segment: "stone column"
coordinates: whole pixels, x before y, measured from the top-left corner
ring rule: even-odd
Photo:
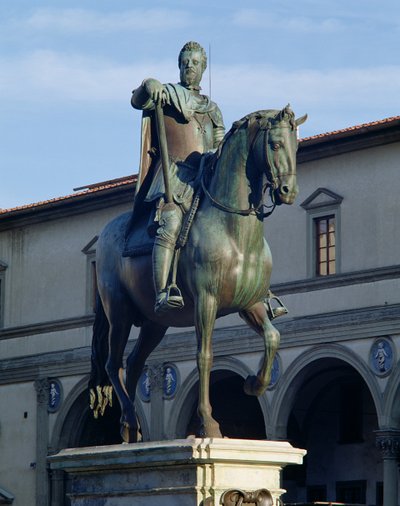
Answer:
[[[37,395],[36,437],[36,506],[48,506],[48,489],[47,460],[49,427],[48,422],[48,416],[49,382],[47,378],[40,378],[34,382]]]
[[[398,460],[400,456],[400,430],[390,429],[391,428],[376,431],[376,444],[382,455],[383,461],[383,506],[396,506],[398,503]]]
[[[64,501],[65,490],[64,483],[65,479],[64,478],[65,472],[61,470],[52,470],[50,474],[51,483],[50,502],[50,506],[64,506]]]
[[[150,387],[151,395],[150,399],[151,405],[150,436],[152,441],[160,441],[164,439],[164,405],[163,392],[164,368],[162,364],[156,363],[149,364],[148,371],[150,382]]]

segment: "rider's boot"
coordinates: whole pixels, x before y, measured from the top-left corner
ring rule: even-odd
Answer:
[[[156,241],[153,251],[153,272],[156,295],[156,301],[154,310],[156,313],[160,313],[168,309],[182,308],[184,304],[182,295],[178,287],[174,284],[167,286],[168,280],[175,251],[170,245],[167,246]]]
[[[182,212],[176,204],[172,203],[168,203],[162,207],[157,234],[153,250],[153,272],[156,295],[155,312],[157,313],[169,309],[180,308],[184,306],[183,298],[179,289],[175,283],[168,285],[172,263],[174,258],[176,241],[181,227],[182,219]]]

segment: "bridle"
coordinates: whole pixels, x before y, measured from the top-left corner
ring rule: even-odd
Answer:
[[[279,151],[280,147],[273,149],[270,147],[269,138],[270,132],[275,129],[280,129],[287,128],[294,129],[293,125],[289,123],[280,121],[287,124],[279,124],[279,127],[268,120],[265,126],[260,126],[259,130],[254,139],[251,148],[254,151],[253,147],[261,133],[264,133],[263,144],[264,151],[263,158],[267,160],[270,171],[268,175],[266,172],[267,182],[262,192],[264,193],[269,187],[271,200],[276,207],[276,204],[275,190],[279,189],[281,179],[279,161]],[[295,176],[296,172],[287,172],[284,177],[291,176]],[[271,157],[271,151],[274,153]]]
[[[264,161],[266,158],[270,170],[269,174],[266,174],[267,179],[267,183],[263,186],[262,195],[258,206],[251,206],[246,209],[240,209],[221,203],[212,196],[206,186],[204,180],[205,172],[204,170],[201,179],[202,190],[215,207],[227,212],[244,216],[255,215],[259,218],[263,219],[271,215],[278,204],[276,201],[275,191],[279,186],[279,163],[278,150],[274,151],[275,155],[271,158],[269,143],[269,137],[271,130],[277,128],[270,119],[263,124],[258,120],[259,127],[253,139],[250,144],[250,149],[254,154],[254,147],[258,141],[260,136],[263,135]],[[272,204],[273,205],[269,206],[263,203],[263,197],[268,188]],[[278,128],[294,128],[291,124],[283,125]],[[296,175],[293,173],[288,173],[284,175]],[[211,166],[212,169],[218,157]],[[264,209],[270,209],[265,212]]]
[[[276,206],[275,202],[272,207],[272,210],[266,213],[262,212],[262,208],[267,207],[262,203],[262,198],[260,203],[257,207],[251,206],[246,209],[240,209],[229,206],[220,202],[213,197],[208,190],[205,185],[204,178],[204,172],[201,180],[202,189],[205,194],[215,207],[227,212],[231,213],[245,216],[254,215],[261,217],[262,219],[268,216],[272,213]],[[263,195],[266,189],[267,188],[263,189]]]

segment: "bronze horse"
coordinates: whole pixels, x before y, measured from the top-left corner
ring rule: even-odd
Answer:
[[[204,194],[190,231],[187,244],[181,251],[178,269],[178,281],[186,303],[183,309],[170,311],[160,315],[154,313],[155,294],[152,281],[152,263],[150,254],[132,258],[123,256],[125,232],[131,213],[123,214],[109,223],[102,232],[97,244],[97,274],[101,303],[95,319],[92,349],[91,404],[96,413],[106,406],[112,385],[121,405],[121,434],[125,442],[136,442],[138,428],[134,405],[136,386],[148,356],[161,341],[169,326],[180,327],[195,326],[198,344],[197,363],[199,374],[199,392],[198,413],[201,423],[199,437],[221,437],[219,425],[213,418],[209,397],[210,374],[212,366],[212,334],[216,318],[237,312],[263,338],[265,346],[264,360],[257,375],[248,377],[245,383],[246,394],[261,395],[269,384],[273,360],[281,336],[271,322],[265,300],[268,296],[272,263],[270,250],[263,233],[263,219],[272,212],[264,212],[263,195],[268,187],[274,205],[293,203],[298,191],[296,177],[297,126],[305,121],[306,116],[296,120],[293,112],[287,107],[282,110],[267,110],[255,112],[234,123],[214,157],[212,169],[203,177],[202,184]],[[133,350],[127,358],[125,383],[123,377],[123,355],[131,328],[134,324],[142,327]]]

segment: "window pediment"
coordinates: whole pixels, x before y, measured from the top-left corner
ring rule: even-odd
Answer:
[[[95,246],[99,236],[97,235],[96,234],[82,250],[82,253],[89,255],[93,254],[97,251],[96,250]]]
[[[343,197],[330,190],[326,188],[319,188],[312,193],[309,197],[300,204],[303,209],[308,210],[323,207],[336,206],[340,205],[343,200]]]
[[[12,504],[12,503],[14,500],[14,496],[10,493],[4,489],[0,487],[0,504]]]

